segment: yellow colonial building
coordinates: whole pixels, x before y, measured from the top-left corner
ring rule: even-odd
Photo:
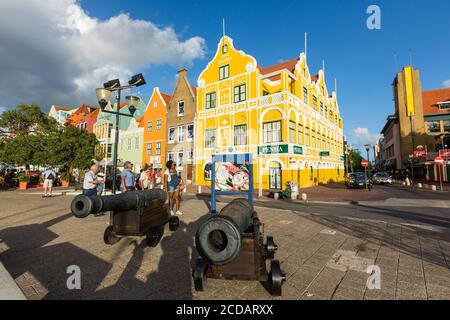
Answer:
[[[198,78],[196,123],[195,168],[197,185],[210,185],[211,158],[214,153],[252,153],[254,160],[254,188],[261,190],[283,190],[289,180],[299,184],[301,188],[344,179],[343,126],[335,93],[329,94],[324,79],[324,73],[321,69],[317,75],[311,75],[307,63],[306,55],[302,52],[298,58],[265,68],[258,65],[255,58],[235,48],[231,38],[224,36],[220,41],[215,56]]]

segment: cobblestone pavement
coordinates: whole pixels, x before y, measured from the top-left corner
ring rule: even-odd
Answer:
[[[260,282],[208,280],[207,291],[199,293],[194,291],[191,276],[191,266],[196,255],[193,238],[199,224],[207,218],[208,204],[201,200],[191,199],[183,203],[184,214],[179,231],[172,233],[166,230],[165,236],[157,248],[147,248],[140,238],[125,238],[113,246],[104,245],[102,237],[109,216],[78,219],[72,217],[68,209],[72,196],[43,199],[37,195],[6,192],[0,195],[0,259],[28,299],[274,299]],[[265,235],[273,235],[280,248],[275,257],[280,260],[288,279],[284,286],[282,299],[450,299],[450,238],[448,233],[441,233],[411,226],[359,219],[309,214],[279,209],[256,208],[265,227]],[[82,290],[67,290],[67,268],[70,264],[81,267]],[[378,265],[381,270],[381,290],[370,290],[365,286],[369,275],[365,271],[369,265]]]

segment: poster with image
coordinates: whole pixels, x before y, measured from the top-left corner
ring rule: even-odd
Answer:
[[[249,191],[249,176],[248,163],[240,164],[228,162],[224,162],[222,163],[217,163],[215,167],[215,189],[222,191]]]

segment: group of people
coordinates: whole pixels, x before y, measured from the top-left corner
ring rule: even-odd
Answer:
[[[138,190],[145,190],[152,189],[161,184],[161,180],[153,170],[146,164],[139,174],[136,180],[133,171],[133,164],[128,161],[124,163],[124,167],[120,175],[120,188],[121,192],[128,192]],[[161,188],[168,193],[170,211],[171,215],[176,215],[180,216],[183,214],[180,209],[181,199],[181,195],[185,187],[181,177],[181,173],[177,170],[176,163],[170,160],[166,164],[166,169],[164,173],[164,179]],[[93,165],[85,175],[83,185],[83,194],[87,196],[101,195],[105,182],[104,178],[98,177],[99,169],[99,165]],[[100,194],[98,190],[102,190]]]

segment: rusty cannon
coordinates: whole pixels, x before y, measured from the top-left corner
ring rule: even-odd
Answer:
[[[212,278],[230,280],[249,280],[265,282],[269,284],[272,295],[281,297],[282,286],[286,279],[278,260],[274,260],[274,255],[278,248],[272,237],[268,236],[264,245],[263,227],[251,203],[244,199],[235,199],[221,210],[220,214],[213,216],[199,226],[195,238],[195,244],[199,256],[196,262],[193,272],[194,283],[196,291],[204,291],[206,284],[206,278]],[[266,266],[266,260],[270,260],[272,269],[268,272]]]
[[[79,195],[71,202],[71,211],[74,216],[78,218],[85,218],[92,214],[111,212],[110,222],[104,233],[104,243],[111,245],[117,243],[122,237],[133,236],[145,236],[147,245],[154,247],[159,243],[164,233],[165,227],[168,223],[170,231],[177,231],[179,224],[179,218],[175,216],[170,216],[169,210],[165,204],[166,200],[166,194],[163,190],[157,189],[151,190],[137,191],[108,196],[91,196]]]

